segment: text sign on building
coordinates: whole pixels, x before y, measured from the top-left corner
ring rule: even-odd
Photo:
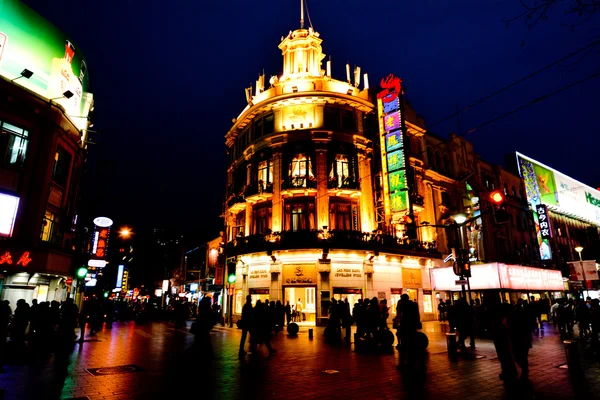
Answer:
[[[342,266],[333,266],[331,271],[331,275],[333,278],[350,279],[364,279],[362,267]]]
[[[317,269],[316,264],[285,264],[283,267],[283,285],[294,285],[298,286],[305,285],[316,285],[317,281]]]
[[[541,203],[536,206],[536,212],[537,212],[539,228],[540,234],[542,239],[546,239],[551,238],[551,234],[550,221],[548,214],[547,207]]]
[[[377,96],[380,135],[383,173],[387,178],[384,184],[384,192],[386,207],[386,214],[405,212],[409,209],[408,186],[406,176],[406,167],[402,118],[404,118],[400,97],[402,91],[400,78],[390,75],[380,82],[383,89]]]
[[[403,287],[408,288],[422,288],[423,286],[422,277],[422,273],[421,269],[407,268],[402,268],[402,277]]]

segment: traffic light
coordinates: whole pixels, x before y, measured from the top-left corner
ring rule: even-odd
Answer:
[[[459,258],[454,248],[452,250],[453,270],[454,274],[460,277],[461,273]]]
[[[489,198],[492,205],[492,209],[494,220],[496,224],[502,224],[510,222],[510,215],[507,209],[506,202],[506,198],[503,192],[499,190],[497,190],[490,193]]]
[[[469,254],[468,250],[464,249],[459,249],[459,250],[454,263],[453,268],[455,275],[463,277],[471,277],[471,272],[470,265]]]
[[[413,214],[409,214],[404,216],[404,220],[407,237],[412,240],[417,239],[417,235],[415,219]]]
[[[85,278],[88,272],[88,270],[86,267],[82,266],[77,269],[76,274],[78,278]]]
[[[460,259],[461,262],[460,267],[462,274],[463,277],[471,277],[471,271],[470,266],[469,253],[467,249],[461,249],[461,254],[462,252]]]
[[[231,262],[227,264],[227,269],[228,283],[233,284],[231,283],[235,283],[236,279],[236,264],[235,262]]]

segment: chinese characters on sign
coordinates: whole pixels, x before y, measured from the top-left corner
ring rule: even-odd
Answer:
[[[297,285],[316,284],[317,281],[316,264],[287,264],[283,266],[283,281],[284,285]]]
[[[551,237],[551,233],[550,222],[546,206],[542,204],[538,204],[536,207],[536,211],[538,215],[538,221],[541,235],[542,239],[547,239]]]
[[[380,121],[380,131],[382,146],[382,156],[387,176],[387,205],[389,205],[389,212],[394,213],[403,212],[409,210],[408,186],[406,176],[406,161],[404,153],[404,144],[402,128],[402,123],[403,113],[401,107],[400,97],[401,93],[401,79],[389,74],[381,83],[383,90],[377,95],[378,101],[378,109]]]
[[[15,263],[13,260],[13,254],[8,251],[4,251],[4,253],[0,253],[0,264],[12,265],[13,263],[17,266],[21,266],[26,267],[33,260],[30,256],[30,252],[25,250]]]

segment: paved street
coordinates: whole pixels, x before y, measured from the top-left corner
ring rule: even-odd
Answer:
[[[67,399],[80,398],[99,399],[143,399],[189,397],[224,399],[254,398],[269,399],[311,399],[354,398],[358,399],[429,398],[458,399],[540,398],[551,399],[584,398],[600,398],[600,367],[589,361],[583,381],[571,382],[567,368],[558,368],[567,361],[561,342],[553,329],[546,329],[546,336],[536,338],[531,353],[531,386],[506,387],[498,377],[500,370],[492,343],[479,339],[474,357],[453,362],[447,358],[444,331],[447,326],[432,322],[423,324],[430,341],[426,375],[422,380],[418,374],[403,374],[397,371],[398,354],[359,354],[351,347],[328,345],[323,341],[323,328],[315,328],[314,339],[309,339],[306,327],[294,338],[282,333],[273,339],[273,347],[279,351],[270,358],[264,348],[258,358],[237,358],[237,352],[241,331],[217,326],[211,335],[216,355],[214,360],[201,360],[191,346],[194,337],[187,333],[174,331],[172,325],[157,323],[137,326],[133,323],[115,323],[112,330],[103,330],[91,341],[74,345],[72,354],[67,360],[30,361],[25,365],[9,365],[0,377],[5,399]],[[98,368],[132,365],[137,366],[123,368],[116,374],[94,376],[88,371],[102,373]]]

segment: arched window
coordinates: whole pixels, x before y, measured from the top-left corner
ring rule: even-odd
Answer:
[[[436,151],[435,154],[435,163],[438,170],[441,169],[443,169],[443,165],[442,158],[439,152]]]
[[[428,146],[427,149],[427,161],[429,165],[429,168],[436,170],[437,168],[435,162],[434,154],[432,148]]]
[[[450,159],[449,155],[446,153],[444,153],[443,158],[443,168],[445,172],[449,173],[453,172],[451,170]]]

